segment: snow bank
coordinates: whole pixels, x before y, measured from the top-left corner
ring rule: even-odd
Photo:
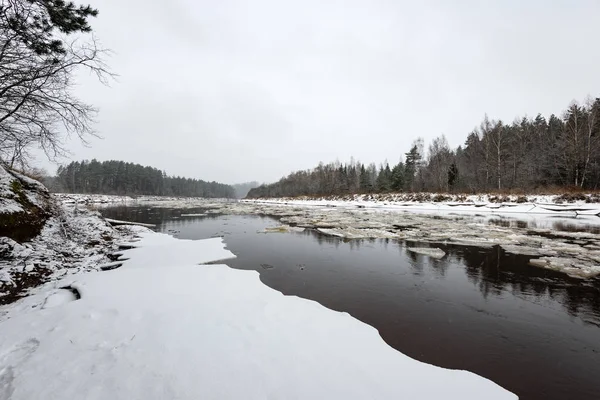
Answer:
[[[517,202],[517,197],[506,197],[505,201],[498,201],[489,195],[473,196],[463,196],[458,201],[456,196],[452,199],[441,201],[432,201],[430,194],[421,201],[419,196],[411,200],[398,200],[409,195],[402,195],[356,195],[344,200],[331,199],[295,198],[286,198],[245,200],[241,202],[265,204],[323,207],[350,209],[360,208],[420,212],[484,213],[517,214],[535,214],[573,216],[580,215],[598,215],[600,211],[600,203],[596,202],[591,203],[581,200],[564,205],[556,196],[539,196],[523,202]]]
[[[279,399],[286,398],[309,399],[327,398],[338,399],[516,399],[514,395],[490,381],[469,372],[443,369],[416,361],[390,348],[374,329],[343,313],[331,311],[314,302],[284,295],[263,285],[255,271],[234,270],[222,265],[196,266],[199,262],[233,257],[218,238],[201,241],[180,240],[139,229],[140,241],[125,254],[130,257],[121,268],[106,272],[80,274],[46,288],[14,305],[0,310],[2,339],[0,343],[0,397],[15,400],[39,398],[136,399]],[[78,300],[54,288],[68,284],[82,295]]]

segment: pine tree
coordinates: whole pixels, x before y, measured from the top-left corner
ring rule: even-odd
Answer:
[[[421,159],[421,156],[416,145],[413,145],[409,152],[405,154],[406,159],[404,173],[404,189],[407,191],[412,191],[418,164]]]
[[[399,162],[391,171],[391,190],[398,192],[404,190],[404,181],[405,167],[403,163]]]
[[[456,162],[452,162],[448,170],[448,189],[453,190],[458,180],[458,174],[459,176],[458,170],[458,166],[457,168]]]

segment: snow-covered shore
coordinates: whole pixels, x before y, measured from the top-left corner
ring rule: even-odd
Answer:
[[[31,241],[19,243],[7,237],[0,237],[0,304],[5,304],[25,295],[28,289],[44,282],[84,271],[98,270],[113,260],[112,254],[118,250],[117,242],[131,238],[134,233],[127,227],[111,227],[99,214],[84,207],[64,206],[57,208],[56,213],[47,220],[40,234]]]
[[[224,265],[196,265],[233,257],[219,238],[200,241],[181,240],[140,227],[130,227],[139,238],[128,245],[134,249],[123,251],[123,267],[110,271],[73,274],[34,290],[34,294],[0,310],[0,398],[14,400],[40,398],[131,399],[196,398],[247,399],[283,398],[408,399],[516,399],[515,395],[486,379],[466,371],[449,370],[418,362],[394,350],[384,342],[375,330],[346,314],[329,310],[314,302],[282,294],[262,284],[257,272],[234,270]]]
[[[115,195],[90,194],[55,193],[54,197],[58,199],[65,204],[105,205],[126,204],[163,204],[171,202],[175,202],[179,204],[192,203],[204,198],[188,197],[156,196],[141,195],[133,197],[129,196]],[[220,199],[223,201],[236,201],[231,199]]]
[[[56,279],[61,276],[99,268],[110,261],[111,254],[116,248],[114,243],[132,236],[125,228],[114,229],[96,212],[89,211],[85,206],[66,205],[54,198],[40,182],[0,165],[0,305],[12,302],[25,294],[27,290],[49,280]]]
[[[555,195],[523,196],[469,195],[438,195],[416,193],[418,194],[352,195],[337,197],[333,196],[321,198],[308,197],[288,198],[256,199],[248,199],[242,201],[270,204],[278,204],[351,208],[363,208],[417,212],[487,213],[512,214],[533,214],[571,216],[584,215],[597,216],[600,212],[600,198],[594,195],[563,196]]]

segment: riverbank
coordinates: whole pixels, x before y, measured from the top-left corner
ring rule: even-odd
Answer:
[[[129,227],[112,227],[98,213],[82,207],[58,205],[55,214],[47,219],[39,235],[29,241],[19,243],[7,237],[0,237],[0,304],[11,303],[26,295],[28,290],[44,283],[82,272],[97,271],[115,260],[114,253],[119,250],[118,242],[132,239],[137,233]]]
[[[112,261],[112,253],[117,249],[116,242],[132,238],[133,233],[126,228],[113,228],[96,212],[90,211],[87,207],[74,204],[66,204],[51,194],[42,184],[35,180],[0,165],[0,305],[11,303],[24,296],[29,289],[70,274],[101,269],[103,265]]]

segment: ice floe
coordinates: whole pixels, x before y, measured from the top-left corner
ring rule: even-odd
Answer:
[[[420,247],[410,247],[406,249],[411,252],[428,256],[434,258],[439,259],[443,258],[446,254],[444,251],[438,248]]]

